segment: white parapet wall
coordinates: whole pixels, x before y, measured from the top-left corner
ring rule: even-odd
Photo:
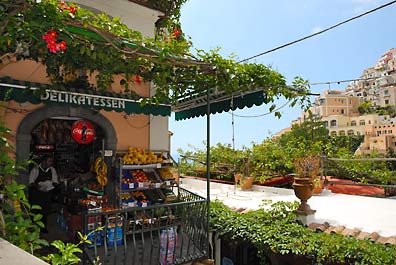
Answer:
[[[45,262],[25,251],[12,244],[5,240],[0,238],[0,264],[8,265],[44,265],[49,264]]]

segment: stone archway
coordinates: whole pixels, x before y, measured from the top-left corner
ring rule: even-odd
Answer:
[[[31,133],[35,126],[42,121],[48,118],[56,116],[75,117],[79,117],[87,119],[97,124],[103,130],[105,138],[105,150],[111,150],[115,153],[117,142],[116,133],[110,121],[105,117],[99,113],[82,107],[64,106],[45,106],[28,114],[22,121],[18,127],[16,134],[16,156],[17,160],[24,160],[29,158],[31,137]],[[27,184],[27,177],[20,175],[17,182]]]

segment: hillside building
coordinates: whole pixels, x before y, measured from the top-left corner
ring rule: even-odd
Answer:
[[[310,110],[314,116],[322,119],[331,136],[344,135],[364,135],[364,141],[361,146],[357,151],[357,154],[362,154],[374,152],[381,153],[386,153],[389,148],[396,150],[396,119],[392,118],[388,115],[372,114],[361,115],[359,112],[359,106],[365,102],[370,102],[373,107],[383,107],[396,106],[396,50],[393,48],[381,55],[381,56],[374,66],[364,70],[363,74],[360,78],[349,83],[345,90],[326,90],[319,96],[315,98],[314,105]],[[300,117],[292,122],[292,125],[296,124],[300,124],[308,117],[307,113],[303,113]],[[279,132],[277,136],[290,130],[290,127]]]

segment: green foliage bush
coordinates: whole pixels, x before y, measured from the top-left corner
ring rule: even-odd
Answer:
[[[275,253],[284,255],[289,254],[311,258],[313,264],[366,264],[389,265],[394,264],[396,257],[396,247],[392,245],[385,245],[374,243],[368,240],[359,240],[351,237],[347,237],[337,234],[329,234],[310,230],[297,221],[294,211],[298,207],[298,203],[280,202],[271,205],[267,205],[262,209],[244,214],[232,211],[219,201],[211,202],[210,225],[211,229],[220,235],[226,235],[234,239],[243,239],[249,241],[257,248],[260,259],[264,262],[271,255]]]
[[[10,130],[2,123],[0,123],[0,194],[2,194],[4,198],[0,202],[0,211],[1,237],[32,254],[35,254],[37,250],[49,244],[44,240],[40,238],[40,229],[44,227],[44,225],[41,221],[42,215],[32,213],[32,210],[41,208],[38,206],[30,205],[26,197],[24,189],[26,187],[15,182],[12,178],[18,174],[18,170],[24,167],[21,165],[17,165],[11,155],[14,150],[13,146],[9,143],[10,136]]]

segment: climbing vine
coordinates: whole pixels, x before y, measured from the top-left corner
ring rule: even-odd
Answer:
[[[6,9],[0,12],[0,53],[6,56],[15,56],[18,60],[30,59],[44,64],[53,84],[62,87],[66,83],[68,73],[74,73],[81,70],[96,77],[97,87],[101,89],[109,89],[115,75],[120,75],[124,77],[120,82],[127,93],[131,83],[139,83],[152,80],[156,87],[156,95],[149,100],[160,103],[173,103],[179,98],[189,92],[213,88],[230,93],[234,91],[263,88],[270,102],[281,96],[293,100],[291,104],[306,102],[308,89],[304,80],[297,78],[292,88],[286,86],[285,78],[281,74],[262,64],[250,63],[238,63],[231,58],[224,58],[219,55],[219,50],[204,51],[199,49],[194,56],[191,51],[192,43],[184,34],[178,21],[180,7],[185,1],[176,1],[176,6],[171,6],[170,1],[165,1],[171,15],[166,17],[162,30],[158,30],[154,38],[143,37],[140,32],[130,29],[117,18],[111,18],[104,14],[95,14],[76,5],[52,0],[45,0],[37,2],[33,1],[24,1],[16,3],[12,1],[5,1]],[[152,4],[159,1],[148,1]]]

